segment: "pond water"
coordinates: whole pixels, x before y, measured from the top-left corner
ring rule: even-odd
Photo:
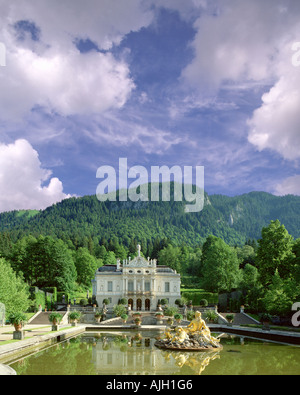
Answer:
[[[102,332],[98,333],[88,333],[50,347],[16,361],[9,365],[20,375],[200,375],[256,375],[273,374],[300,375],[300,347],[287,345],[228,334],[222,334],[220,338],[224,349],[214,352],[196,352],[166,351],[158,349],[154,344],[158,333],[148,332]],[[217,336],[221,334],[213,334]]]

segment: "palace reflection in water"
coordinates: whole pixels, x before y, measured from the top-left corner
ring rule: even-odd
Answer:
[[[120,334],[106,333],[104,334],[93,334],[93,341],[92,361],[98,374],[107,375],[114,373],[118,375],[139,375],[158,374],[163,375],[182,374],[182,369],[186,370],[186,374],[200,374],[211,361],[219,357],[219,351],[207,352],[162,351],[154,346],[156,339],[147,335],[138,333],[134,334]]]
[[[154,346],[158,332],[143,332],[142,336],[137,332],[87,332],[82,335],[54,345],[31,355],[22,357],[9,365],[20,375],[170,375],[197,375],[201,374],[216,375],[276,375],[280,374],[291,375],[300,375],[300,357],[299,346],[286,345],[257,339],[245,338],[231,334],[212,334],[219,337],[223,347],[221,351],[200,351],[196,352],[188,351],[169,351],[160,349]]]

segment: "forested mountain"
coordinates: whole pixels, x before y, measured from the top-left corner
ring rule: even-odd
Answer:
[[[219,195],[205,195],[205,202],[204,209],[197,213],[184,213],[184,202],[125,202],[99,202],[95,196],[89,196],[67,199],[42,211],[17,211],[0,214],[0,232],[7,232],[13,242],[28,234],[35,236],[46,235],[57,237],[65,241],[71,240],[75,247],[88,244],[88,240],[92,240],[94,244],[103,241],[108,242],[112,239],[128,247],[133,240],[138,241],[145,245],[157,239],[170,239],[175,246],[184,243],[193,246],[204,242],[207,236],[211,234],[221,238],[230,245],[244,244],[246,240],[260,238],[262,227],[267,226],[271,220],[279,219],[294,238],[300,238],[300,197],[291,195],[279,197],[263,192],[254,192],[234,197]]]

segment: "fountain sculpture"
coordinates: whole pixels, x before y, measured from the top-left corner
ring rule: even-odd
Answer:
[[[166,329],[164,336],[160,339],[156,341],[155,345],[159,348],[170,350],[199,351],[214,350],[218,350],[222,349],[222,345],[220,344],[219,339],[212,336],[210,330],[203,319],[201,317],[201,312],[197,311],[196,310],[195,317],[187,327],[185,328],[179,326],[173,329]]]

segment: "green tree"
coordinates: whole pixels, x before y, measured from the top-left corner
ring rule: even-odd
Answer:
[[[71,292],[74,288],[77,275],[71,251],[67,247],[63,241],[58,239],[54,239],[49,236],[40,236],[36,239],[32,238],[25,238],[18,243],[12,254],[12,262],[13,266],[18,272],[22,272],[26,281],[31,285],[37,286],[41,288],[46,287],[51,287],[55,286],[58,290],[62,290],[66,292]]]
[[[9,260],[13,268],[17,273],[22,272],[26,281],[31,285],[31,279],[34,275],[34,260],[30,261],[27,260],[27,256],[29,247],[33,245],[37,242],[36,238],[32,236],[26,236],[19,240],[13,245]]]
[[[169,245],[160,251],[158,255],[158,263],[161,265],[165,265],[169,267],[178,272],[180,272],[181,268],[181,264],[180,259],[181,255],[181,251],[179,247],[175,247],[170,244]]]
[[[221,239],[215,236],[209,236],[204,243],[202,253],[202,286],[207,290],[212,292],[229,291],[238,286],[240,279],[240,273],[238,259],[235,250],[229,246]]]
[[[77,274],[77,282],[87,288],[89,288],[91,284],[91,280],[94,278],[98,265],[97,259],[90,254],[88,249],[81,247],[75,252],[74,256],[74,260],[76,268]]]
[[[190,254],[189,264],[187,268],[187,273],[194,276],[201,277],[202,259],[202,249],[200,248],[196,248],[194,252]]]
[[[240,286],[241,290],[249,291],[254,288],[253,287],[257,286],[259,277],[258,269],[252,265],[247,263],[242,271],[242,278]]]
[[[236,250],[238,258],[240,262],[240,267],[242,268],[247,264],[255,265],[255,256],[256,256],[254,248],[251,246],[246,244],[242,247],[237,247]]]
[[[281,278],[286,278],[290,275],[293,256],[292,250],[293,244],[293,237],[289,234],[284,225],[281,225],[279,220],[271,221],[271,223],[262,229],[262,238],[258,240],[259,246],[257,252],[257,256],[256,260],[262,283],[266,285],[270,284],[277,269]]]
[[[294,255],[291,263],[293,267],[292,268],[292,274],[293,278],[297,281],[298,284],[300,284],[300,238],[298,238],[295,242],[293,246],[292,251]]]
[[[0,257],[0,302],[5,305],[7,314],[12,313],[21,312],[19,311],[26,312],[30,304],[29,295],[28,285],[24,281],[21,275],[17,275],[13,270],[10,264],[4,259]]]
[[[0,257],[4,257],[4,258],[8,257],[11,251],[12,245],[10,237],[11,236],[7,233],[0,233]]]
[[[104,264],[107,265],[112,265],[116,264],[116,257],[114,252],[112,251],[108,251],[105,256],[104,260]]]
[[[266,311],[271,314],[282,315],[288,314],[291,310],[293,302],[293,293],[292,288],[290,285],[290,279],[284,280],[279,276],[278,270],[276,270],[272,278],[272,282],[267,290],[263,299],[263,304]]]

